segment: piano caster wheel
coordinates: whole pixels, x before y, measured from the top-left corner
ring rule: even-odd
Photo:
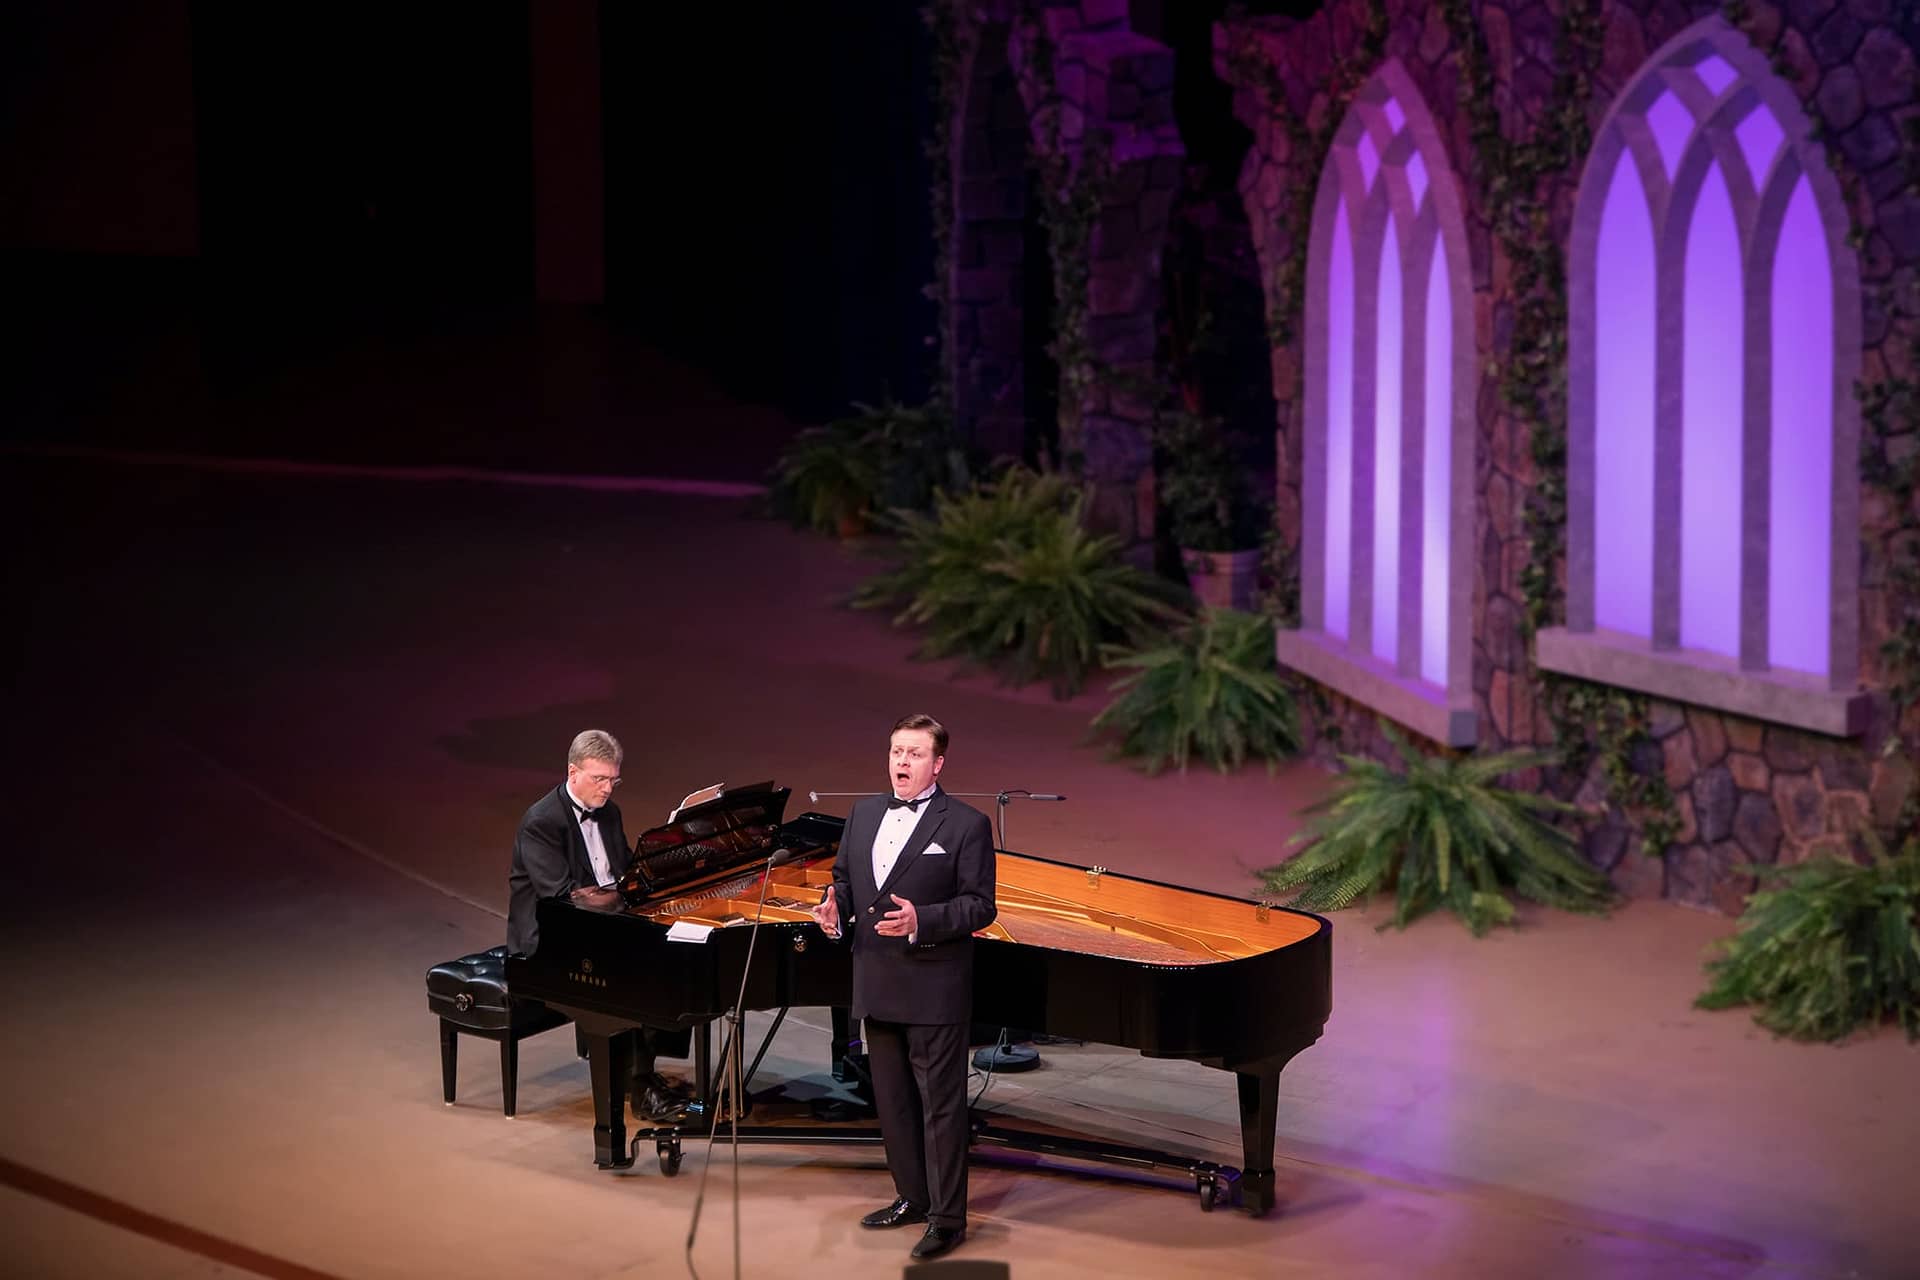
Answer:
[[[1216,1179],[1210,1173],[1197,1176],[1197,1189],[1201,1208],[1203,1212],[1211,1213],[1219,1202],[1221,1189]]]
[[[677,1140],[663,1139],[656,1144],[657,1156],[663,1175],[670,1177],[677,1175],[682,1163],[683,1153]]]

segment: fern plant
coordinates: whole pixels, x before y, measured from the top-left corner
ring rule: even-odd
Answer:
[[[1800,1040],[1835,1040],[1862,1026],[1895,1019],[1910,1039],[1920,1039],[1920,836],[1909,836],[1897,853],[1890,855],[1878,839],[1868,836],[1874,861],[1865,866],[1826,857],[1790,867],[1755,867],[1754,872],[1775,886],[1751,893],[1737,933],[1714,946],[1717,956],[1706,965],[1713,982],[1695,1003],[1706,1010],[1755,1004],[1755,1021],[1774,1033]]]
[[[774,465],[769,494],[771,508],[800,526],[824,533],[850,536],[864,528],[881,486],[883,472],[880,459],[866,446],[863,435],[844,421],[799,432]]]
[[[1389,889],[1396,895],[1392,924],[1399,927],[1440,906],[1452,910],[1478,936],[1513,919],[1513,905],[1504,891],[1509,887],[1526,899],[1572,911],[1601,913],[1614,897],[1607,879],[1579,855],[1569,835],[1549,823],[1549,816],[1572,812],[1575,808],[1548,795],[1500,786],[1501,776],[1554,763],[1552,753],[1516,751],[1478,757],[1426,757],[1409,746],[1391,727],[1381,726],[1404,762],[1402,772],[1365,758],[1342,756],[1346,771],[1332,795],[1309,810],[1318,815],[1288,842],[1302,850],[1292,859],[1261,873],[1270,891],[1299,891],[1294,906],[1310,910],[1338,910],[1362,896]]]
[[[1238,768],[1251,755],[1273,763],[1298,751],[1298,727],[1293,698],[1275,668],[1273,623],[1269,617],[1216,608],[1204,612],[1155,648],[1128,651],[1112,647],[1102,656],[1106,666],[1131,671],[1114,685],[1118,695],[1092,722],[1093,731],[1118,734],[1115,755],[1139,757],[1149,775],[1171,766],[1185,772],[1190,758],[1196,755],[1223,772]]]
[[[769,489],[771,510],[815,531],[849,536],[864,529],[877,512],[894,507],[926,509],[936,492],[964,489],[972,476],[974,461],[956,442],[946,418],[930,407],[906,407],[889,400],[877,406],[857,402],[850,416],[798,433],[773,467]]]
[[[932,514],[893,510],[882,521],[899,534],[894,567],[872,578],[855,593],[855,607],[901,606],[894,621],[926,629],[922,657],[959,656],[999,668],[1011,683],[1049,679],[1057,696],[1072,696],[1096,663],[1101,646],[1118,640],[1141,641],[1156,627],[1181,617],[1179,589],[1123,561],[1118,537],[1090,533],[1082,524],[1084,495],[1063,477],[1013,468],[992,484],[958,495],[936,494]]]

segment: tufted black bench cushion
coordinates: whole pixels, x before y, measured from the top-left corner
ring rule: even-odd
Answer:
[[[506,946],[497,947],[432,966],[426,977],[429,1008],[439,1017],[444,1101],[451,1106],[455,1099],[457,1036],[462,1033],[495,1040],[501,1047],[503,1113],[510,1118],[515,1114],[518,1041],[568,1023],[568,1017],[535,1000],[515,1001],[508,991],[505,976]]]

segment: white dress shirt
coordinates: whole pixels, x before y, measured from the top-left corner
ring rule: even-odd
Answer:
[[[575,797],[569,785],[564,790],[576,810],[576,820],[579,824],[597,883],[603,888],[612,886],[615,880],[598,823],[589,816],[593,811]]]
[[[902,850],[912,835],[928,807],[925,802],[935,791],[937,784],[928,788],[914,799],[919,802],[916,808],[889,807],[879,825],[871,854],[876,889],[884,885]]]

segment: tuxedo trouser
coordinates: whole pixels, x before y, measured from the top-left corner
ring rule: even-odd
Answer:
[[[630,1038],[631,1049],[632,1075],[636,1080],[650,1075],[656,1070],[656,1059],[660,1056],[683,1058],[690,1053],[689,1032],[685,1029],[669,1029],[641,1026],[623,1034]]]
[[[900,1024],[869,1018],[864,1022],[874,1096],[889,1168],[898,1196],[927,1209],[930,1225],[955,1228],[966,1226],[968,1125],[967,1083],[967,1024]]]

